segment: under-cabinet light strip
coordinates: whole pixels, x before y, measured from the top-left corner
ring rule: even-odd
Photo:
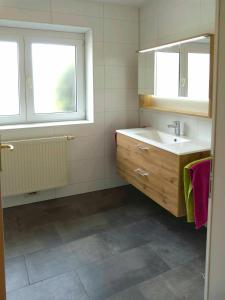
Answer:
[[[165,49],[163,48],[175,46],[189,42],[192,42],[200,40],[205,38],[209,36],[208,35],[204,35],[202,36],[197,37],[189,39],[188,39],[181,41],[170,43],[159,46],[158,46],[151,48],[140,50],[139,49],[138,53],[143,53],[150,52],[156,50]]]

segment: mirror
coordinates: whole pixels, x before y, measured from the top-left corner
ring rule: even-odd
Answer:
[[[212,75],[213,39],[213,35],[205,35],[149,49],[139,51],[138,64],[138,90],[141,107],[174,112],[211,117]]]

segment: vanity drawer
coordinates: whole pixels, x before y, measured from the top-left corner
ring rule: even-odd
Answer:
[[[123,135],[118,134],[117,139],[117,154],[125,158],[131,162],[136,162],[139,167],[146,169],[147,168],[150,172],[159,177],[167,183],[178,184],[179,176],[179,161],[178,156],[158,148],[148,144],[144,143]]]
[[[124,179],[137,188],[153,200],[166,209],[175,215],[178,215],[178,205],[177,201],[179,192],[176,184],[174,184],[165,180],[153,172],[148,166],[142,167],[137,163],[129,159],[118,153],[117,158],[117,168],[118,172]]]

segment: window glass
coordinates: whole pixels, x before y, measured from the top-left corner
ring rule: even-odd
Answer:
[[[34,112],[37,114],[49,113],[76,112],[76,47],[69,45],[54,44],[34,43],[32,45],[32,60],[33,80]]]
[[[19,98],[19,92],[18,59],[18,47],[17,42],[0,41],[0,116],[14,115],[18,115],[20,113]]]
[[[179,53],[167,52],[157,52],[155,53],[156,57],[155,61],[156,63],[156,67],[155,65],[156,71],[155,76],[156,76],[155,80],[156,84],[155,89],[155,93],[157,96],[174,97],[178,97],[179,93]]]
[[[188,97],[205,100],[208,99],[209,95],[209,86],[210,64],[210,55],[206,53],[188,53]]]

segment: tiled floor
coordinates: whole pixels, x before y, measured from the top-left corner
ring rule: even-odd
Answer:
[[[202,300],[204,283],[203,276],[206,233],[205,229],[196,232],[192,224],[187,224],[185,218],[177,219],[133,188],[129,186],[108,190],[7,209],[4,210],[5,230],[7,300],[88,300],[93,299],[128,300],[179,300],[183,299]]]

